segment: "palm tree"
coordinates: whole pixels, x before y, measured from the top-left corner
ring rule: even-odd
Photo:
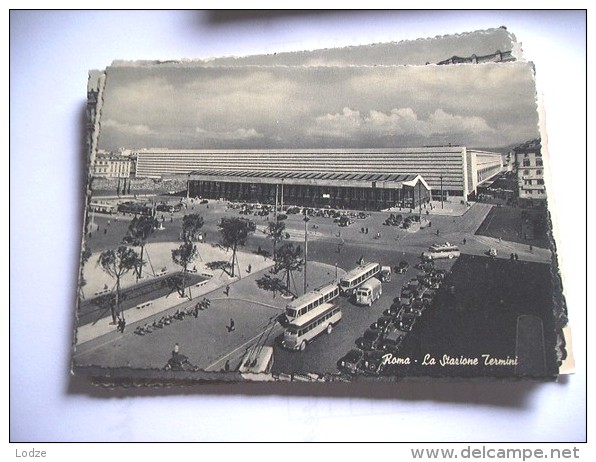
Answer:
[[[239,245],[244,246],[247,240],[249,235],[253,233],[256,228],[254,222],[236,217],[223,217],[218,225],[221,236],[220,241],[221,246],[227,249],[232,249],[231,276],[234,277],[235,269],[235,263],[237,263],[236,253]]]
[[[277,252],[277,256],[272,272],[276,274],[283,272],[286,280],[286,291],[290,294],[290,282],[291,276],[294,271],[301,271],[304,264],[304,260],[302,257],[302,250],[300,246],[295,246],[291,243],[287,243],[280,247]]]
[[[200,230],[204,224],[204,220],[202,216],[198,214],[190,214],[183,217],[182,226],[182,235],[184,241],[196,241],[200,234]]]
[[[139,256],[135,250],[129,247],[121,245],[116,250],[110,249],[106,250],[101,253],[98,260],[99,264],[106,273],[116,280],[116,295],[114,303],[111,306],[111,313],[114,324],[120,312],[121,278],[142,263]]]
[[[185,295],[185,285],[188,266],[196,257],[198,253],[196,246],[192,241],[186,241],[177,248],[172,250],[172,259],[175,263],[183,268],[182,275],[182,287],[180,293],[181,297]]]
[[[140,247],[140,265],[136,268],[137,278],[137,282],[142,276],[142,268],[144,264],[143,260],[145,247],[149,238],[154,232],[158,225],[157,220],[153,217],[141,215],[132,219],[129,225],[127,233],[122,242],[126,244]]]
[[[286,226],[284,221],[274,221],[269,223],[267,231],[268,236],[273,242],[273,259],[276,260],[276,250],[277,244],[283,240],[286,234]]]

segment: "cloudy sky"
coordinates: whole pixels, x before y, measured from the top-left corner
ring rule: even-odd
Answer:
[[[451,143],[475,147],[496,148],[518,143],[538,136],[534,78],[531,66],[525,62],[480,65],[396,67],[213,67],[168,65],[120,66],[108,68],[101,122],[99,149],[166,147],[171,148],[244,148],[399,147],[434,145]]]

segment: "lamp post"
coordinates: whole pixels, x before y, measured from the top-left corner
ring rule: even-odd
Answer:
[[[418,184],[418,188],[419,210],[419,218],[421,217],[422,211],[421,212],[422,204],[421,187],[421,182],[419,179]]]
[[[443,195],[444,197],[443,190],[443,175],[441,172],[440,177],[440,183],[441,201],[441,207],[443,210]]]
[[[190,173],[188,174],[187,183],[187,190],[186,199],[187,205],[190,201]]]
[[[307,269],[308,247],[308,241],[307,228],[307,224],[309,220],[308,216],[307,211],[305,211],[304,224],[304,239],[305,251],[304,256],[305,254],[304,263],[304,282],[303,293],[307,293]]]
[[[281,190],[280,205],[283,211],[284,201],[284,178],[282,178],[281,181]]]

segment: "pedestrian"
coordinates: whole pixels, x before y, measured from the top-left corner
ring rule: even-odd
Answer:
[[[438,237],[440,234],[440,233],[439,229],[437,229],[436,234]]]
[[[227,297],[228,295],[229,297],[229,293],[230,289],[229,285],[226,285],[225,291],[224,291]]]
[[[230,323],[228,328],[228,332],[231,332],[235,330],[235,324],[233,318],[230,318]]]
[[[530,253],[533,253],[533,246],[531,245],[530,244],[529,249]]]
[[[229,371],[230,369],[230,365],[229,360],[226,360],[224,367],[225,371]]]
[[[107,223],[107,225],[110,226],[110,221],[108,218]]]
[[[517,253],[513,254],[515,255],[515,259],[517,262],[519,258]]]
[[[514,261],[515,257],[513,253],[511,253],[510,258],[511,261]]]
[[[174,357],[178,355],[179,353],[179,344],[177,343],[176,342],[174,348],[172,352],[172,357]]]
[[[104,229],[104,234],[107,234],[107,228]]]
[[[126,322],[124,317],[121,318],[121,322],[120,329],[121,333],[125,333],[124,332],[126,326]]]
[[[249,263],[247,270],[247,271],[250,275],[252,268],[251,263],[250,265]]]
[[[464,238],[463,241],[463,245],[465,245],[467,241],[466,242],[466,238]]]

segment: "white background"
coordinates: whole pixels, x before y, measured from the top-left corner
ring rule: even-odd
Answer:
[[[10,345],[10,440],[14,442],[53,441],[439,441],[581,441],[585,439],[586,225],[586,171],[585,120],[586,33],[584,12],[487,11],[308,13],[269,15],[253,11],[248,18],[217,20],[212,13],[193,11],[155,12],[13,11],[10,16],[10,295]],[[171,59],[266,53],[410,39],[496,27],[504,25],[523,43],[524,57],[535,62],[539,91],[543,93],[550,155],[550,176],[547,187],[556,226],[556,240],[574,337],[578,373],[557,383],[473,383],[335,384],[323,387],[294,384],[207,385],[179,390],[101,390],[68,376],[70,340],[76,293],[83,193],[84,113],[88,69],[103,69],[115,59]]]

